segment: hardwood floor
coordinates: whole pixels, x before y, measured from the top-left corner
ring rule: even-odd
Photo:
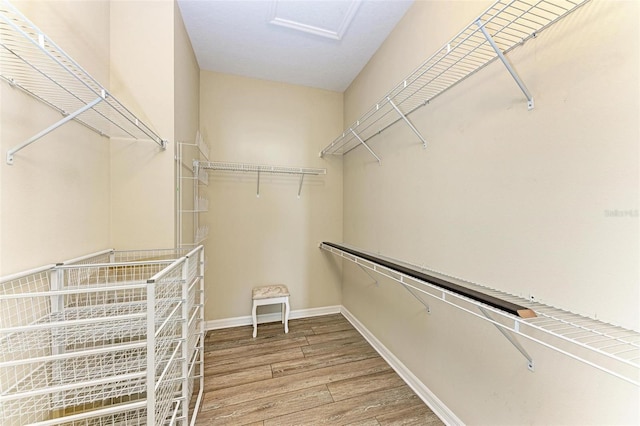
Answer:
[[[271,426],[302,425],[442,425],[441,421],[413,392],[341,314],[289,320],[289,334],[284,334],[282,323],[259,324],[257,338],[252,339],[252,327],[248,326],[210,331],[205,338],[205,386],[202,407],[196,425],[252,425]]]

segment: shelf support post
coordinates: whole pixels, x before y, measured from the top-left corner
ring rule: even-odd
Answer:
[[[379,164],[380,165],[381,165],[381,161],[380,159],[373,151],[360,137],[353,129],[350,129],[350,130],[356,139],[375,157]]]
[[[19,151],[56,129],[61,126],[72,120],[81,114],[92,108],[106,98],[104,97],[98,97],[98,98],[82,107],[76,111],[66,116],[57,122],[33,136],[21,144],[7,151],[6,159],[7,165],[12,165],[14,161],[14,155]]]
[[[397,107],[390,97],[387,97],[387,99],[390,104],[410,128],[418,137],[422,142],[423,144],[423,148],[427,148],[427,143],[426,141],[421,134],[413,125],[408,119],[405,114],[403,114],[401,110]]]
[[[534,107],[534,101],[529,91],[503,53],[497,45],[485,27],[483,22],[479,19],[476,22],[476,24],[480,30],[496,53],[499,58],[505,66],[527,99],[528,110],[532,110]]]
[[[426,310],[429,315],[431,313],[430,306],[420,297],[413,292],[409,286],[405,283],[404,282],[403,277],[401,276],[399,281],[402,287],[407,291],[418,301],[424,306]]]
[[[299,199],[301,195],[301,191],[304,178],[304,173],[301,173],[299,186],[298,193],[298,197]]]
[[[532,358],[516,338],[510,333],[502,327],[495,323],[494,320],[486,309],[480,306],[479,309],[486,318],[492,321],[494,325],[513,346],[526,358],[527,362],[527,367],[530,371],[534,371],[534,362]]]

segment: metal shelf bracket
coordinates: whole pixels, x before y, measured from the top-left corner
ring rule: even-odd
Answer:
[[[63,118],[25,141],[21,144],[7,151],[6,159],[7,165],[13,165],[14,161],[14,155],[21,150],[61,126],[74,119],[81,114],[92,108],[106,98],[105,92],[103,90],[102,96],[95,99],[76,111],[67,115]]]
[[[299,186],[298,193],[297,195],[299,199],[301,195],[301,191],[303,183],[304,178],[304,174],[301,174],[300,177],[300,181]]]
[[[427,303],[420,297],[411,290],[411,287],[404,283],[404,279],[401,275],[399,282],[404,289],[408,291],[411,295],[425,307],[427,313],[430,314],[431,310],[429,304]]]
[[[482,33],[485,37],[499,58],[505,66],[525,96],[528,102],[528,110],[532,110],[534,107],[534,101],[529,91],[514,69],[487,30],[482,20],[478,19],[475,23],[479,28]]]
[[[387,99],[390,104],[405,122],[410,128],[418,137],[422,142],[424,148],[426,149],[427,145],[426,141],[421,134],[413,125],[406,116],[395,104],[391,99],[390,97],[387,97]],[[405,83],[406,85],[406,80]]]
[[[374,282],[377,288],[378,286],[379,288],[379,283],[377,279],[365,268],[360,264],[358,263],[357,262],[357,266],[359,266],[361,270],[367,274]]]
[[[516,337],[499,325],[486,309],[480,306],[479,305],[479,309],[485,317],[491,321],[494,325],[513,346],[526,358],[527,362],[527,367],[531,372],[535,371],[534,366],[534,362],[532,358],[520,343]],[[519,330],[518,321],[517,320],[515,323],[514,329]]]
[[[381,161],[380,159],[374,152],[366,143],[363,139],[361,139],[359,135],[352,129],[349,129],[356,139],[375,157],[379,164],[380,165],[381,165]]]
[[[257,173],[257,188],[256,197],[259,198],[260,196],[260,170],[258,170]]]

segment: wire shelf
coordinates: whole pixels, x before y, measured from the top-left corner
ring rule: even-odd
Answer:
[[[524,306],[535,312],[536,316],[529,318],[520,318],[432,284],[402,273],[322,242],[320,248],[346,260],[398,282],[410,291],[423,304],[429,309],[423,298],[417,297],[416,293],[437,299],[495,325],[500,329],[534,342],[598,369],[636,386],[640,386],[640,333],[550,306],[535,302],[495,289],[413,264],[378,255],[367,253],[368,255],[391,261],[437,277],[498,298],[508,302]],[[531,369],[533,370],[533,360],[529,359]]]
[[[58,111],[68,119],[74,119],[88,128],[104,136],[150,140],[165,148],[167,143],[115,98],[109,92],[31,22],[7,0],[1,0],[0,8],[0,77],[12,86],[21,90]],[[9,150],[6,161],[12,165],[14,154],[35,140]],[[36,139],[69,120],[63,119],[51,128],[39,135]]]
[[[288,174],[294,174],[299,175],[303,174],[314,175],[321,175],[326,174],[326,169],[318,168],[305,168],[267,165],[262,165],[239,163],[216,162],[204,161],[197,161],[197,168],[204,170],[214,170],[236,172],[258,172],[265,173]]]
[[[426,146],[426,141],[405,117],[419,108],[426,105],[443,93],[496,60],[504,53],[509,52],[588,1],[589,0],[498,0],[471,23],[436,52],[389,92],[330,144],[321,151],[321,156],[329,154],[344,155],[363,143],[368,148],[366,142],[398,121],[405,120]],[[529,107],[533,108],[533,100],[524,85],[506,62],[505,64],[529,101]],[[488,36],[483,33],[485,29]]]

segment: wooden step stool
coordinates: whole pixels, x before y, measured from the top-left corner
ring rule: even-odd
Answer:
[[[252,289],[252,295],[253,305],[252,309],[253,331],[253,337],[257,337],[257,306],[260,306],[272,304],[282,304],[282,321],[285,333],[288,333],[288,320],[290,311],[289,298],[289,292],[287,286],[283,285],[270,285],[266,286],[256,287]]]

